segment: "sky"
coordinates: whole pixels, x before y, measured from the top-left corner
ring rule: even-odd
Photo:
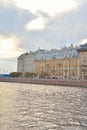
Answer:
[[[70,44],[77,45],[84,44],[87,40],[87,0],[0,0],[0,73],[9,73],[15,71],[17,71],[17,58],[22,54],[26,52],[32,51],[36,51],[38,48],[51,50],[49,49],[59,49],[65,46],[69,46]]]

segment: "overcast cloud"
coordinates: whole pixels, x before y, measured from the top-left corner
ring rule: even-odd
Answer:
[[[38,48],[47,49],[60,48],[64,46],[67,46],[73,43],[74,45],[78,45],[82,43],[87,42],[87,12],[87,0],[4,0],[0,0],[0,51],[0,72],[5,71],[3,70],[8,70],[8,72],[15,71],[17,67],[16,61],[18,56],[28,51],[34,51],[38,49]],[[13,66],[12,68],[10,67]]]

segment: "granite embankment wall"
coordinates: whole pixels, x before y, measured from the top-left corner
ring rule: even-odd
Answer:
[[[87,81],[83,80],[85,81],[80,80],[76,81],[77,80],[65,80],[51,79],[36,79],[22,78],[0,78],[0,82],[7,82],[20,83],[36,84],[50,85],[63,86],[67,86],[80,87],[87,87]]]

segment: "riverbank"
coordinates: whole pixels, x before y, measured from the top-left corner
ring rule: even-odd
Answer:
[[[85,81],[80,80],[76,81],[78,80],[65,80],[51,79],[36,79],[22,78],[0,78],[0,82],[6,82],[19,83],[35,84],[51,85],[62,86],[67,86],[80,87],[86,87],[87,89],[87,81],[83,80]]]

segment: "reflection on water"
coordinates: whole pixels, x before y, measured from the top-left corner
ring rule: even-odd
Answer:
[[[52,86],[40,85],[18,84],[12,83],[0,83],[0,130],[87,130],[87,88],[65,87]]]

